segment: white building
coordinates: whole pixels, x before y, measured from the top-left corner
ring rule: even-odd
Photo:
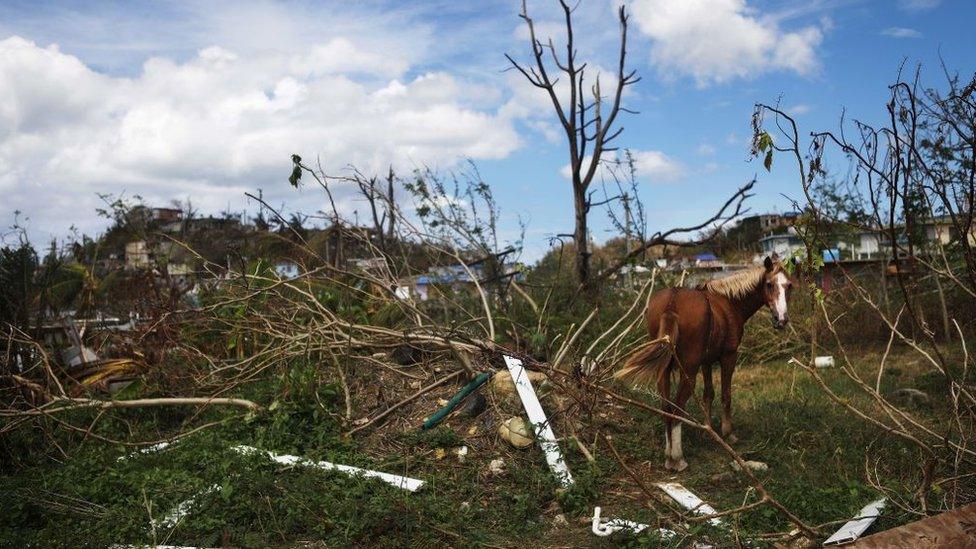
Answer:
[[[865,261],[883,259],[890,254],[889,233],[882,231],[871,231],[865,230],[838,235],[830,235],[824,238],[827,244],[825,252],[831,251],[843,261]],[[782,257],[788,257],[796,253],[805,254],[807,249],[792,226],[785,233],[768,235],[760,239],[763,255],[775,253]],[[924,253],[933,251],[925,249],[937,245],[948,245],[953,239],[953,232],[950,224],[943,220],[934,220],[919,225],[924,243],[919,245]],[[903,232],[897,236],[900,257],[907,254],[908,240]],[[972,234],[969,241],[976,242]]]

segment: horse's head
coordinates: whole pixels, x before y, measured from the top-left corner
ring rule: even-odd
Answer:
[[[787,303],[795,278],[787,272],[776,254],[772,256],[766,256],[764,263],[765,271],[763,277],[762,290],[764,302],[772,314],[772,323],[775,329],[784,329],[789,320],[787,308]]]

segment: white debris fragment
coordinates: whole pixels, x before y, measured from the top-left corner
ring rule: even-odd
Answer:
[[[833,356],[817,356],[814,360],[814,365],[819,368],[829,368],[835,366],[835,361]]]
[[[655,485],[663,491],[683,507],[701,516],[714,515],[717,511],[694,494],[678,483],[656,483]],[[715,526],[723,526],[722,521],[718,518],[711,518],[708,522]]]
[[[109,546],[112,549],[207,549],[190,546],[164,545],[131,545],[118,544]]]
[[[505,473],[505,463],[503,459],[499,458],[492,460],[489,464],[489,472],[493,475],[499,475]]]
[[[170,442],[160,442],[119,457],[116,461],[123,461],[134,457],[164,450],[170,446]]]
[[[754,472],[763,472],[768,471],[769,467],[766,463],[758,461],[748,460],[744,462],[747,469]],[[734,461],[730,463],[732,469],[737,472],[742,470],[738,462]]]
[[[274,462],[284,465],[297,465],[320,468],[326,470],[338,470],[354,476],[359,476],[371,478],[376,478],[394,486],[414,492],[424,485],[424,481],[416,479],[393,474],[363,469],[356,467],[344,465],[323,461],[314,461],[302,457],[290,455],[280,455],[248,446],[236,446],[231,449],[243,454],[250,454],[257,453],[265,455]]]
[[[641,532],[650,527],[647,525],[623,519],[602,519],[601,516],[602,511],[601,507],[597,506],[594,509],[594,513],[591,524],[591,529],[594,534],[603,537],[605,537],[622,530],[630,530],[634,535]],[[661,529],[660,532],[667,532],[669,537],[673,536],[675,532],[668,530]]]
[[[853,519],[845,524],[824,542],[824,546],[835,545],[840,545],[852,542],[859,538],[876,520],[885,506],[886,498],[880,498],[863,507],[857,516]]]
[[[221,486],[214,484],[202,490],[193,496],[178,504],[173,510],[160,520],[152,519],[150,523],[151,527],[154,532],[160,529],[170,529],[182,520],[185,516],[189,514],[198,499],[215,492],[220,492]]]

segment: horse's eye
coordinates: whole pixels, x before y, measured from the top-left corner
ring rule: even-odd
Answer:
[[[772,282],[768,281],[766,283],[766,287],[768,288],[772,288],[773,285]]]

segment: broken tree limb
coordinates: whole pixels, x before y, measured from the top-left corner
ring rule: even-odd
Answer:
[[[365,423],[347,432],[345,436],[351,436],[357,432],[371,426],[384,418],[397,409],[413,401],[433,389],[447,382],[456,378],[465,372],[462,370],[453,373],[419,390],[415,393],[391,406]]]
[[[227,405],[244,407],[256,412],[264,411],[262,406],[249,400],[236,398],[214,397],[174,397],[172,398],[156,398],[107,401],[83,398],[58,398],[52,401],[47,405],[28,410],[4,411],[0,415],[11,416],[47,415],[72,410],[88,408],[102,410],[117,408],[131,408],[161,406],[208,405]]]

